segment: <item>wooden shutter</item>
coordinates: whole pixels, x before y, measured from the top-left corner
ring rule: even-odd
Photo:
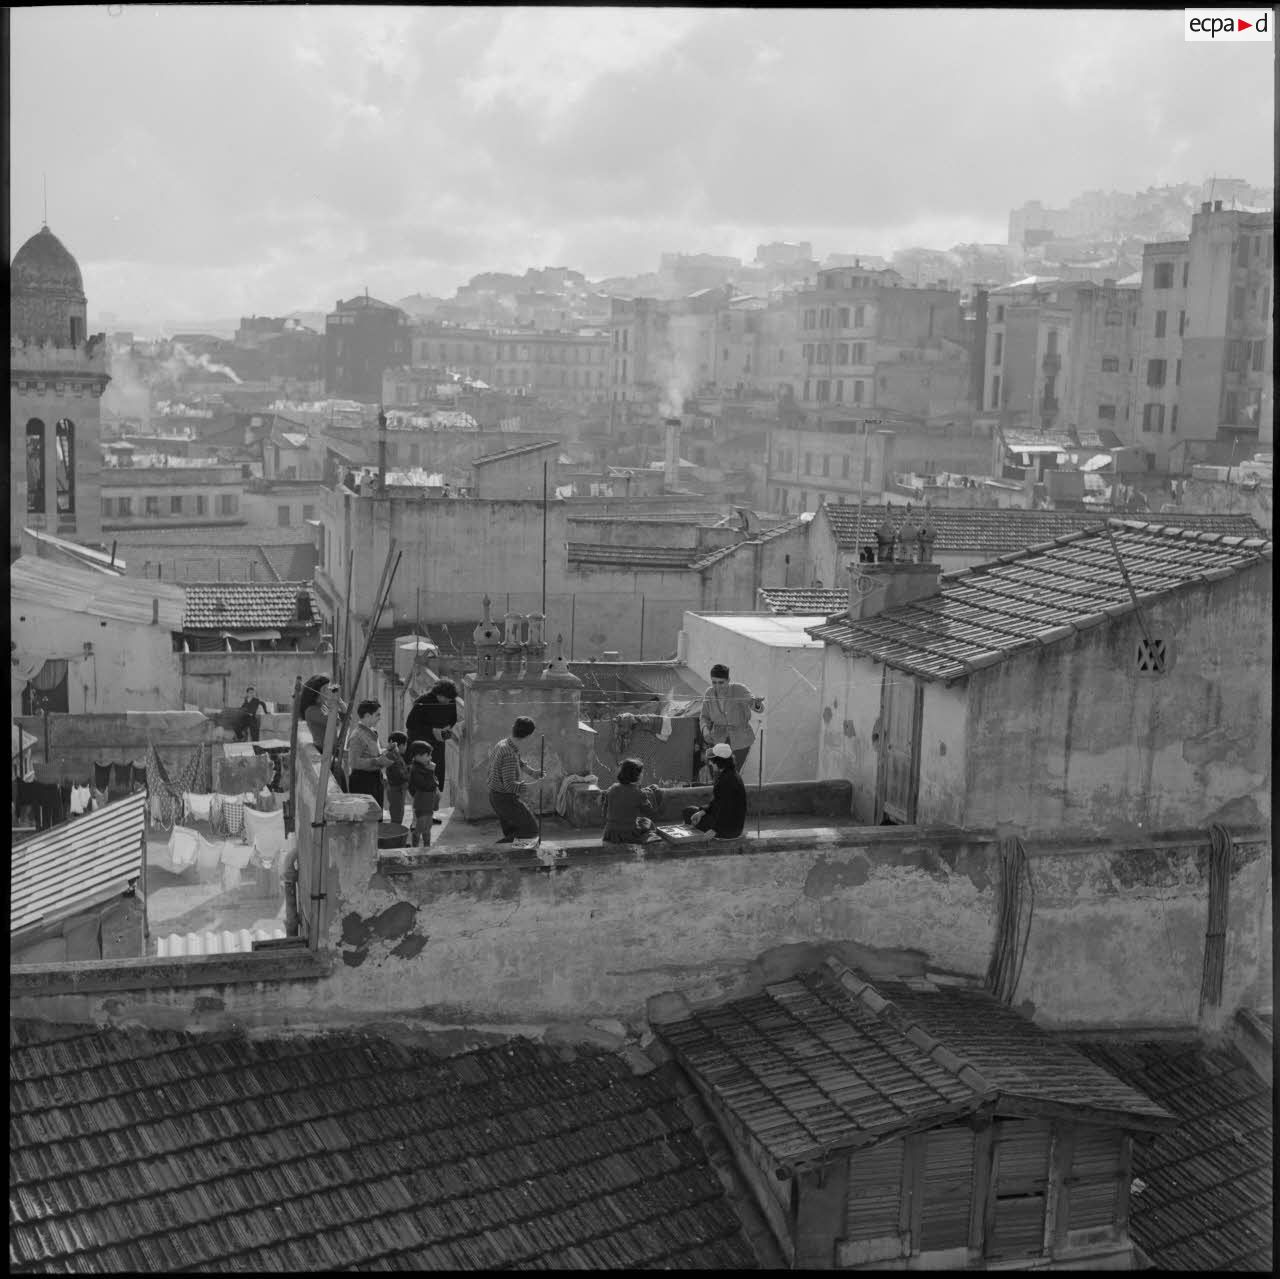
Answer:
[[[1049,1124],[1029,1121],[1008,1120],[997,1123],[995,1134],[993,1196],[991,1227],[986,1238],[986,1256],[1007,1257],[1037,1255],[1042,1252],[1045,1223],[1045,1209],[1051,1136]]]
[[[904,1153],[904,1143],[899,1139],[855,1152],[850,1155],[846,1207],[845,1240],[871,1239],[899,1233]]]
[[[948,1127],[926,1133],[924,1143],[923,1199],[921,1212],[919,1251],[964,1247],[969,1243],[971,1199],[974,1167],[974,1132],[967,1127]]]
[[[1120,1131],[1078,1126],[1075,1135],[1075,1142],[1068,1184],[1067,1229],[1071,1231],[1115,1225],[1117,1217],[1119,1184],[1121,1173],[1123,1135]]]

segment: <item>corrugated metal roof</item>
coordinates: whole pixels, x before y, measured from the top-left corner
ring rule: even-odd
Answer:
[[[68,914],[76,907],[122,894],[131,881],[140,877],[146,796],[140,791],[15,845],[11,852],[11,935]]]
[[[808,631],[814,638],[839,645],[843,650],[929,680],[955,680],[1002,661],[1019,652],[1067,639],[1080,630],[1132,612],[1135,606],[1104,528],[1078,533],[941,578],[939,594],[851,623],[846,614]],[[1224,536],[1137,522],[1111,520],[1116,545],[1139,601],[1216,580],[1272,559],[1270,540]]]
[[[11,600],[72,612],[84,613],[106,620],[150,624],[156,619],[163,629],[181,630],[186,598],[184,588],[155,581],[123,577],[86,568],[82,569],[50,559],[22,556],[10,566]],[[158,618],[152,617],[158,604]]]

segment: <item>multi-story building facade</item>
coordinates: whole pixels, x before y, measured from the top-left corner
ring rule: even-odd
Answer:
[[[18,555],[24,526],[91,544],[99,543],[100,399],[108,383],[106,342],[101,334],[89,339],[86,332],[86,301],[79,264],[46,225],[20,248],[11,265],[10,428],[10,559]]]
[[[826,502],[880,502],[885,488],[891,483],[894,462],[893,431],[878,429],[877,421],[829,420],[820,427],[777,427],[770,431],[768,466],[765,483],[768,509],[785,514],[813,512]]]
[[[1273,338],[1274,214],[1223,209],[1205,202],[1194,216],[1189,240],[1152,243],[1144,249],[1142,301],[1133,383],[1134,414],[1127,440],[1143,450],[1149,471],[1184,473],[1197,461],[1228,463],[1250,457],[1259,444],[1271,443],[1273,406]]]
[[[405,364],[410,354],[409,318],[398,308],[365,295],[345,301],[338,300],[335,311],[327,314],[324,376],[327,393],[369,403],[378,403],[381,394],[383,373],[387,368]]]
[[[1006,430],[1053,431],[1063,427],[1113,430],[1122,436],[1132,413],[1131,396],[1141,291],[1135,286],[1037,279],[990,291],[988,296],[982,408]]]
[[[100,519],[104,533],[149,528],[207,527],[213,529],[246,522],[241,506],[247,480],[243,465],[156,465],[157,457],[148,465],[104,469],[101,474]]]

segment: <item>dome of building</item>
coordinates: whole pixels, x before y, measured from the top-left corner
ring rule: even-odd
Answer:
[[[12,262],[10,278],[11,336],[25,342],[51,342],[59,346],[78,346],[86,337],[86,300],[81,272],[76,260],[57,237],[45,225],[19,249]]]
[[[48,227],[44,226],[18,250],[11,267],[11,288],[53,290],[74,294],[83,299],[83,281],[80,269],[74,257]]]

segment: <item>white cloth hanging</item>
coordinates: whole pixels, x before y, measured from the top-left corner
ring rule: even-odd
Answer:
[[[182,870],[196,861],[199,836],[198,832],[176,824],[172,830],[168,848],[171,867],[175,870]]]
[[[72,784],[70,794],[69,810],[71,815],[75,816],[83,814],[88,811],[91,799],[91,792],[88,786],[79,786]]]
[[[187,792],[183,794],[184,810],[184,819],[189,820],[209,822],[212,796],[208,794],[198,794]]]
[[[672,717],[668,715],[661,716],[661,726],[659,731],[656,736],[660,740],[664,741],[669,739],[672,731]]]

